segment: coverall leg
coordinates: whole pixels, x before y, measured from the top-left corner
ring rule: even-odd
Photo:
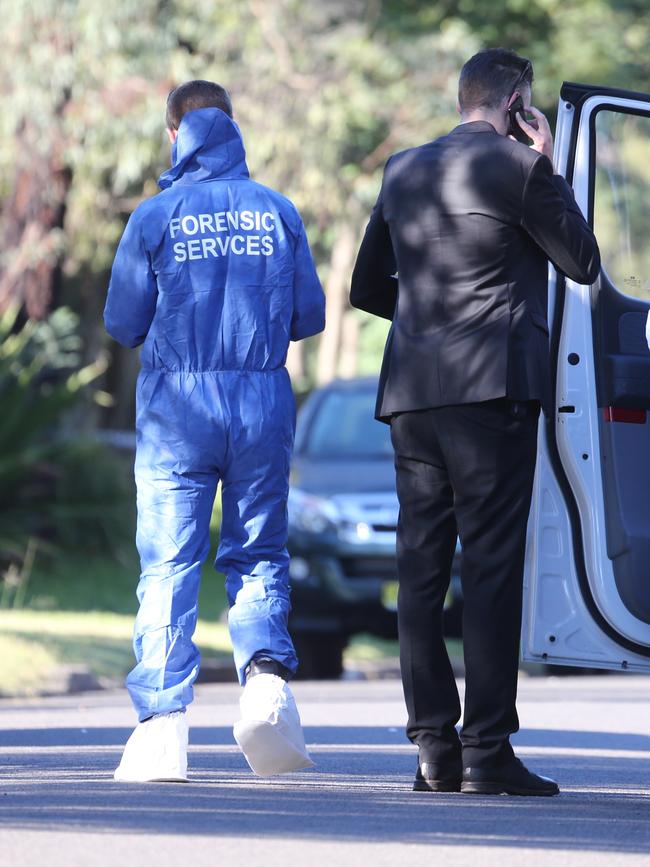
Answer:
[[[193,410],[188,399],[193,394],[198,403],[213,399],[212,388],[206,389],[205,377],[183,376],[156,371],[144,371],[140,374],[137,396],[137,444],[135,468],[138,520],[136,541],[141,561],[141,576],[137,591],[140,606],[134,629],[134,647],[136,665],[127,678],[126,685],[141,722],[154,714],[183,710],[193,699],[192,685],[199,671],[200,654],[192,639],[196,624],[201,565],[208,555],[210,546],[209,527],[219,477],[218,457],[225,447],[220,414],[213,410],[209,419]]]
[[[288,373],[282,369],[268,372],[215,372],[203,375],[150,372],[141,374],[138,396],[138,443],[135,466],[138,495],[137,543],[142,569],[138,592],[140,607],[135,626],[134,647],[137,663],[127,679],[127,686],[141,722],[155,714],[184,709],[193,699],[192,685],[198,674],[200,657],[192,638],[196,624],[201,565],[210,551],[209,525],[218,481],[222,478],[223,519],[216,567],[225,574],[230,611],[229,621],[239,682],[245,681],[244,669],[255,654],[267,655],[294,671],[298,663],[287,628],[289,601],[286,500],[295,421],[295,408]]]
[[[290,611],[287,540],[288,529],[287,506],[289,471],[295,425],[295,404],[287,371],[283,368],[275,371],[232,374],[237,381],[240,399],[236,399],[234,387],[230,389],[228,446],[222,481],[222,522],[220,543],[215,566],[226,575],[226,589],[230,606],[229,623],[236,667],[241,684],[245,681],[244,670],[254,655],[268,655],[294,672],[298,662],[287,627],[288,615]]]
[[[140,606],[135,625],[134,648],[137,664],[127,678],[127,686],[141,722],[154,714],[183,709],[193,700],[192,685],[198,673],[200,654],[192,639],[196,624],[201,565],[209,553],[209,527],[217,483],[216,474],[196,472],[163,472],[161,466],[147,468],[140,466],[138,476],[138,526],[137,541],[142,563],[142,571],[137,591]]]

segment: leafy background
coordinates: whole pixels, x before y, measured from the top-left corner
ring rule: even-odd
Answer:
[[[4,631],[46,643],[50,657],[57,641],[44,638],[52,618],[25,625],[26,612],[97,610],[130,617],[137,567],[133,543],[131,457],[129,434],[133,421],[133,390],[139,359],[109,342],[100,323],[111,261],[126,219],[139,201],[156,193],[156,178],[168,164],[169,150],[163,130],[166,93],[179,82],[196,77],[218,80],[230,89],[254,178],[288,194],[301,209],[327,295],[328,327],[322,336],[294,346],[288,362],[298,396],[330,378],[377,371],[387,326],[348,307],[347,292],[354,255],[379,186],[382,168],[390,153],[442,134],[456,124],[455,99],[458,73],[463,61],[481,47],[505,45],[532,59],[535,70],[535,103],[553,119],[561,82],[566,79],[643,90],[650,88],[650,18],[646,0],[345,0],[191,0],[16,0],[4,7],[0,75],[3,85],[3,109],[0,113],[0,571],[0,605],[14,617],[3,622]],[[648,183],[647,127],[628,137],[625,169],[630,189],[639,191],[630,212],[646,213],[643,197]],[[201,611],[216,624],[224,604],[220,580],[206,567]],[[616,249],[615,202],[603,195],[602,242]],[[635,276],[638,293],[650,292],[649,273]],[[56,657],[70,659],[70,647]]]

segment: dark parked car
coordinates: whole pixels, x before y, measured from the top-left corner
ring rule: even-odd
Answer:
[[[311,393],[299,413],[289,499],[289,550],[291,555],[292,605],[290,628],[300,659],[300,676],[307,678],[338,677],[342,671],[342,653],[351,636],[363,632],[394,640],[397,636],[396,610],[397,590],[395,543],[398,507],[389,427],[374,420],[374,406],[377,383],[375,377],[334,382]],[[459,634],[461,605],[458,575],[459,557],[458,549],[454,561],[452,585],[445,614],[448,634]]]

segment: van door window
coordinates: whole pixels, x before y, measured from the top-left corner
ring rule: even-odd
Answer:
[[[650,300],[650,117],[604,109],[597,112],[595,117],[596,147],[595,174],[594,227],[601,251],[603,266],[616,289],[625,294]]]
[[[631,615],[650,624],[650,582],[646,579],[650,558],[650,426],[650,347],[648,341],[648,305],[650,295],[650,116],[606,107],[596,110],[594,117],[595,143],[593,217],[602,257],[602,277],[592,289],[592,302],[600,436],[600,453],[606,522],[607,550],[620,596]]]

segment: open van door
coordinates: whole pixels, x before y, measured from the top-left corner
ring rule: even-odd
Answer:
[[[526,661],[650,672],[650,94],[565,83],[561,89],[554,157],[556,169],[573,185],[576,199],[594,229],[602,253],[602,269],[593,286],[578,285],[549,269],[549,322],[551,326],[551,360],[555,390],[555,415],[540,425],[539,452],[526,555],[522,655]]]

